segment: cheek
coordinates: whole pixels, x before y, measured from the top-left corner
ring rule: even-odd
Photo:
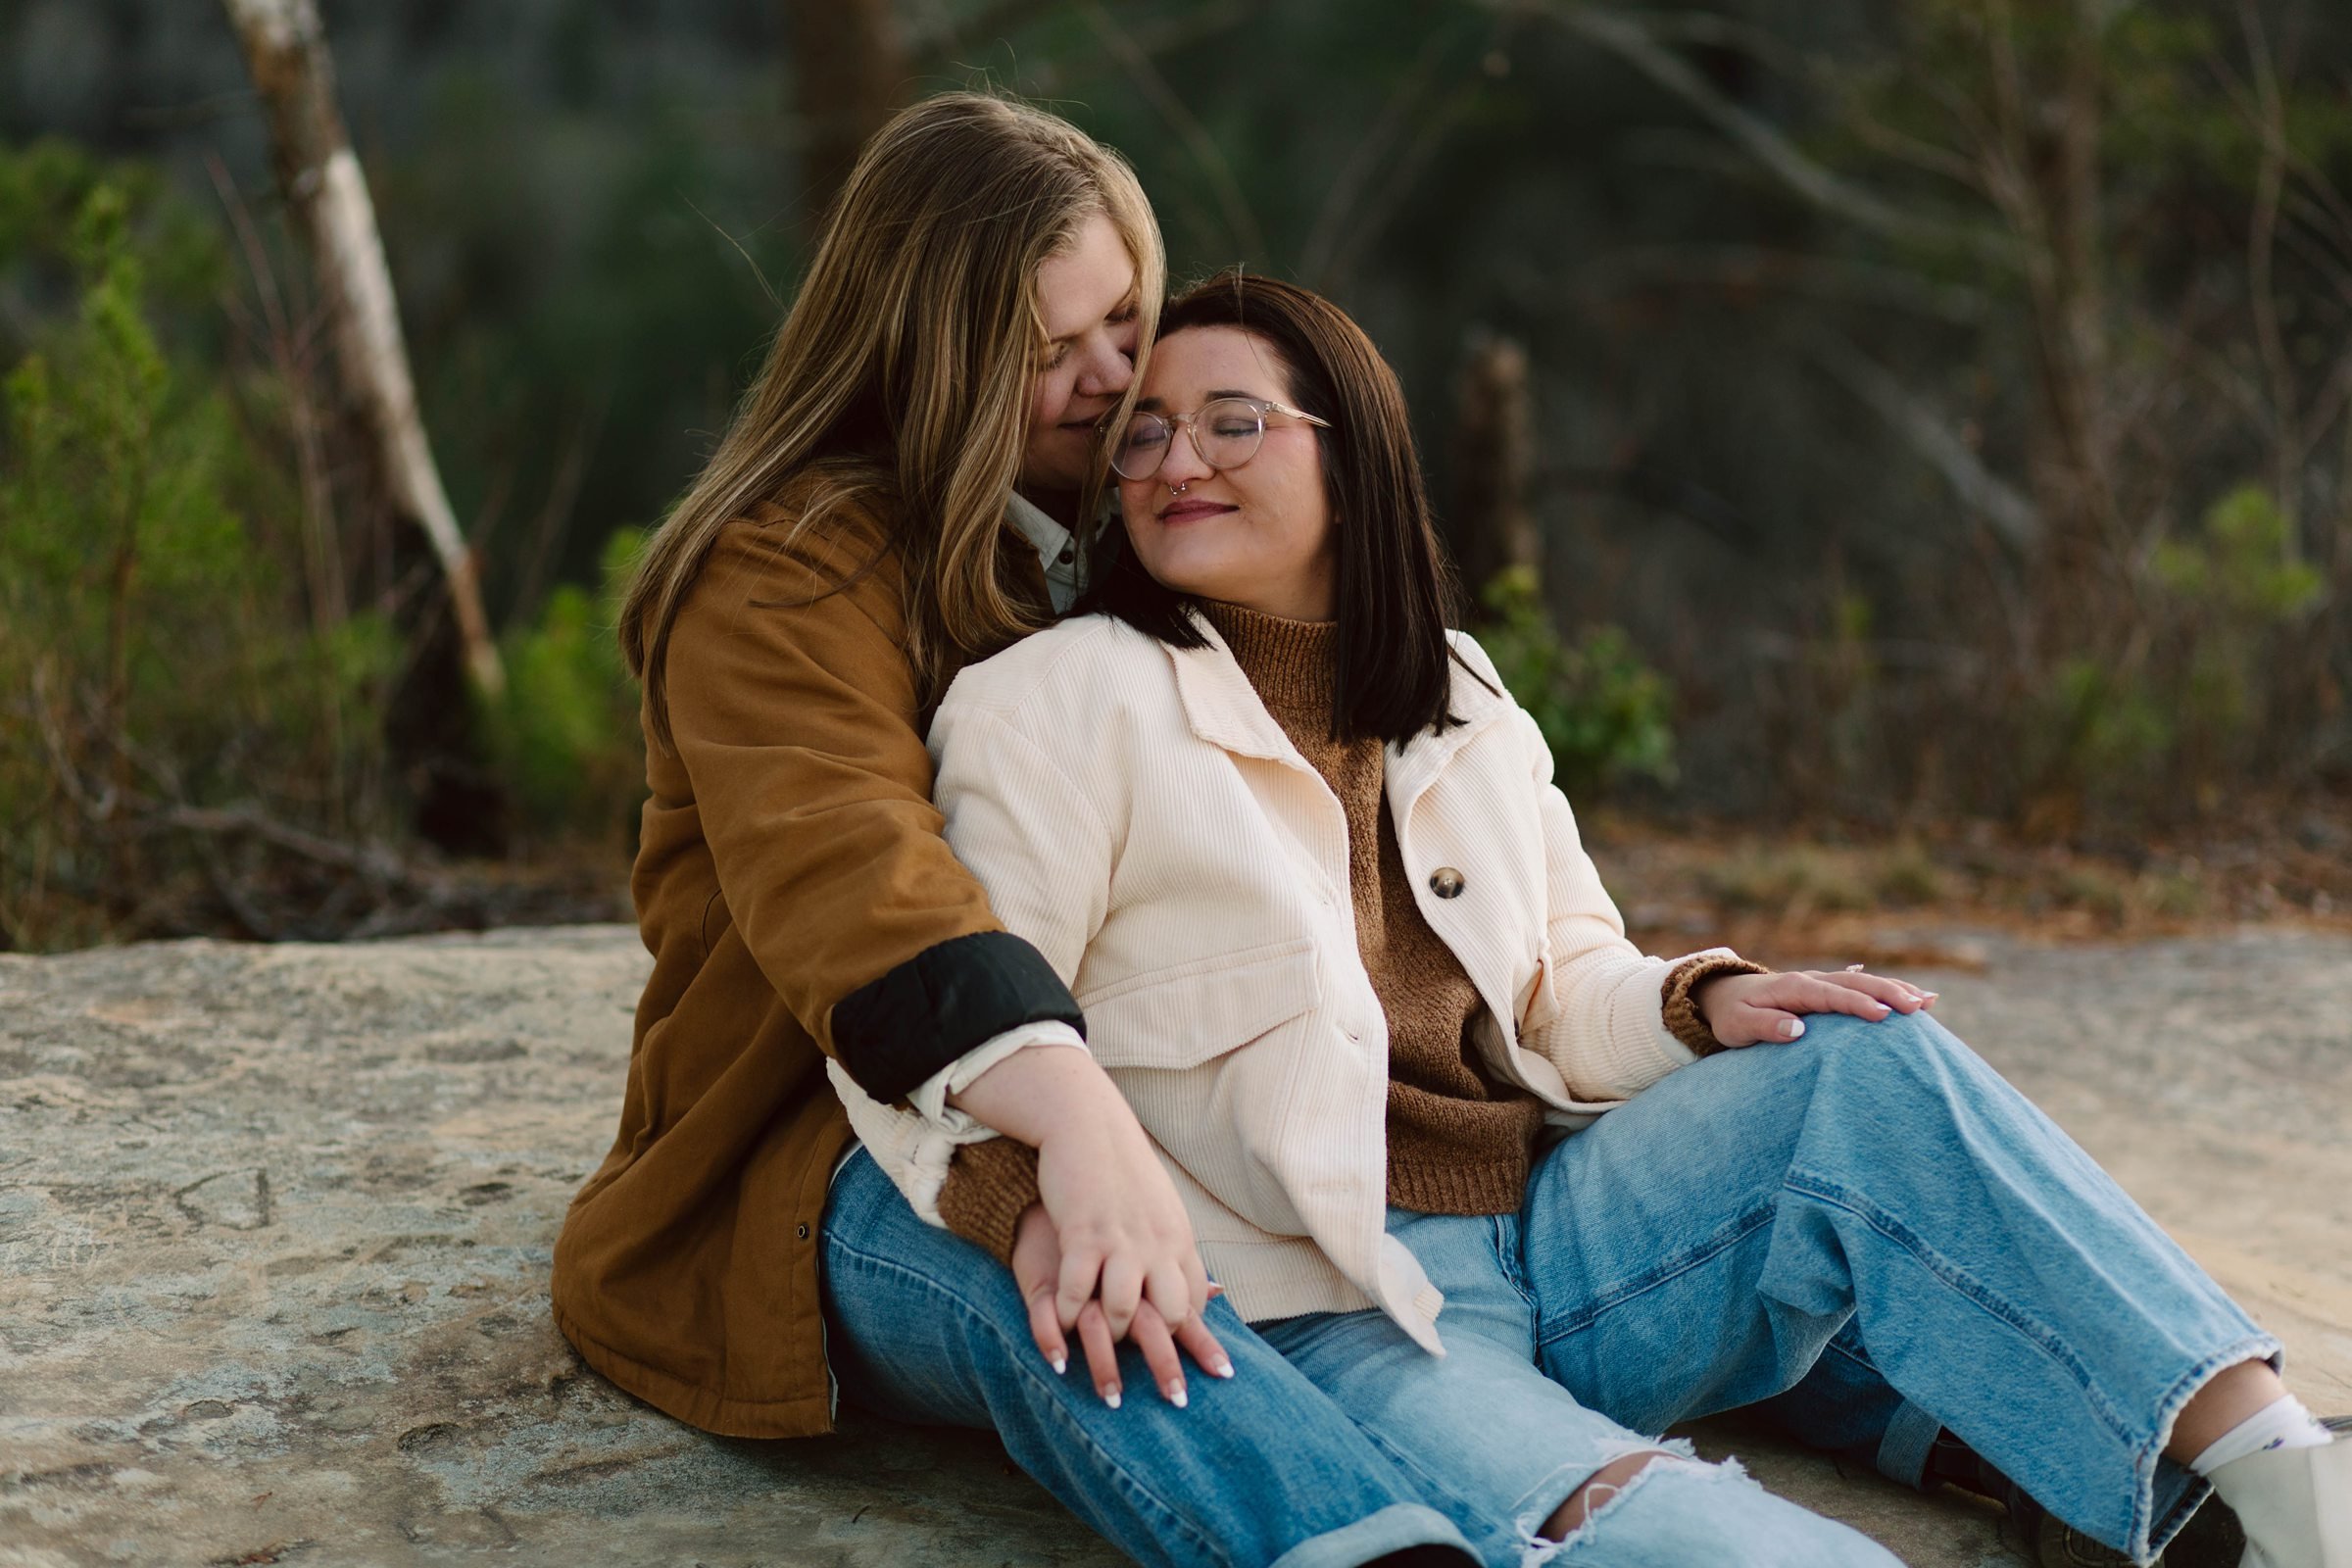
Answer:
[[[1069,401],[1070,377],[1061,370],[1043,372],[1034,383],[1030,408],[1031,440],[1047,433],[1057,423]]]

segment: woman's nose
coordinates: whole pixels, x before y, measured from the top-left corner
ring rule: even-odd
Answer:
[[[1194,431],[1189,424],[1178,427],[1173,431],[1157,476],[1172,487],[1202,478],[1215,471],[1200,456]]]
[[[1112,345],[1104,344],[1090,351],[1077,380],[1076,389],[1081,396],[1116,397],[1123,394],[1133,378],[1134,368],[1131,357]]]

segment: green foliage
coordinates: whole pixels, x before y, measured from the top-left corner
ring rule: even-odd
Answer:
[[[1674,777],[1671,688],[1663,676],[1643,662],[1621,628],[1606,624],[1591,627],[1577,644],[1564,641],[1544,606],[1534,571],[1515,566],[1497,574],[1481,595],[1495,623],[1481,632],[1481,641],[1512,695],[1536,720],[1553,754],[1556,781],[1567,794],[1580,800],[1627,778],[1643,777],[1670,784]]]
[[[2078,655],[2056,666],[2038,729],[2048,750],[2044,776],[2095,808],[2140,811],[2218,805],[2225,776],[2249,770],[2249,749],[2265,726],[2278,638],[2319,605],[2327,592],[2323,574],[2297,555],[2291,521],[2267,488],[2243,484],[2210,507],[2196,535],[2163,541],[2152,558],[2152,589],[2141,611],[2141,624],[2161,634],[2145,657],[2130,661]]]
[[[581,836],[598,839],[626,835],[643,795],[643,763],[636,686],[627,673],[614,635],[620,599],[646,538],[640,529],[622,529],[610,536],[603,553],[601,592],[566,584],[555,589],[532,623],[509,635],[503,648],[509,687],[491,710],[488,729],[502,776],[527,840]]]
[[[2274,496],[2261,485],[2246,484],[2231,491],[2208,510],[2199,538],[2164,541],[2157,553],[2154,565],[2159,579],[2181,601],[2213,619],[2247,629],[2266,629],[2291,620],[2316,605],[2325,592],[2325,579],[2316,567],[2296,558],[2293,525]]]
[[[2040,736],[2044,757],[2039,772],[2047,790],[2057,790],[2101,809],[2135,804],[2151,790],[2176,740],[2175,725],[2141,674],[2120,670],[2097,659],[2077,656],[2058,664],[2032,734]]]
[[[172,836],[174,813],[225,805],[311,825],[345,826],[359,779],[371,763],[372,727],[345,718],[369,710],[392,652],[380,628],[362,620],[314,631],[277,560],[246,525],[247,516],[283,494],[271,465],[250,448],[217,386],[165,351],[147,318],[145,254],[158,240],[136,179],[117,182],[50,147],[0,159],[0,241],[30,244],[20,215],[78,188],[79,201],[56,250],[71,270],[70,311],[34,323],[31,347],[0,382],[0,817],[13,825],[0,849],[0,928],[13,945],[63,946],[149,926],[149,911],[210,866],[212,850]]]

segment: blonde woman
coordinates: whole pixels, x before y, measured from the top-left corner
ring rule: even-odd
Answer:
[[[950,843],[1085,1004],[1093,1055],[1055,1049],[1071,1071],[1111,1077],[1176,1178],[1202,1253],[1249,1331],[1221,1336],[1252,1381],[1269,1358],[1312,1385],[1302,1422],[1338,1408],[1389,1455],[1486,1564],[1892,1566],[1886,1551],[1657,1437],[1677,1420],[1805,1392],[1830,1364],[1830,1407],[1881,1394],[1880,1447],[1967,1445],[2082,1535],[2147,1562],[2213,1487],[2243,1521],[2245,1568],[2352,1568],[2352,1457],[2280,1386],[2277,1347],[2061,1132],[1930,1016],[1931,994],[1868,972],[1771,974],[1722,949],[1662,960],[1635,950],[1584,849],[1542,738],[1472,640],[1446,630],[1446,586],[1396,381],[1364,335],[1326,300],[1265,278],[1225,275],[1170,303],[1134,409],[1111,447],[1129,548],[1100,568],[1083,614],[962,673],[931,731]],[[936,1132],[850,1088],[851,1113],[925,1217]],[[1136,1485],[1179,1495],[1204,1479],[1182,1459],[1138,1471]]]
[[[1073,1333],[1106,1365],[1118,1341],[1173,1369],[1179,1343],[1204,1370],[1233,1370],[1203,1319],[1210,1295],[1181,1200],[1108,1080],[1085,1067],[1080,1011],[1050,964],[1000,921],[941,836],[922,726],[956,669],[1047,624],[1075,589],[1076,527],[1099,491],[1098,430],[1124,408],[1161,299],[1163,261],[1152,215],[1126,166],[1057,118],[985,96],[946,95],[905,112],[874,137],[851,175],[762,368],[710,463],[652,542],[623,608],[621,641],[644,689],[649,793],[632,888],[654,971],[641,998],[617,1138],[571,1206],[555,1253],[556,1321],[592,1368],[659,1408],[712,1433],[772,1438],[828,1432],[839,1396],[907,1419],[997,1427],[1016,1459],[1106,1536],[1149,1563],[1354,1564],[1450,1540],[1453,1532],[1367,1439],[1277,1361],[1217,1399],[1115,1411],[1082,1379],[1056,1376]],[[906,1169],[939,1230],[919,1221],[852,1139],[840,1094],[905,1106],[931,1151]],[[1005,1266],[1019,1239],[1035,1304]]]

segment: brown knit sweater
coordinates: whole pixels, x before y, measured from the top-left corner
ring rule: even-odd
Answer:
[[[1420,912],[1385,802],[1384,744],[1376,737],[1343,741],[1330,736],[1338,649],[1336,624],[1283,620],[1227,605],[1210,605],[1205,611],[1268,710],[1340,800],[1348,828],[1349,877],[1360,956],[1389,1023],[1390,1078],[1387,1111],[1389,1202],[1425,1213],[1483,1214],[1517,1210],[1523,1200],[1535,1136],[1543,1124],[1543,1102],[1487,1070],[1468,1032],[1483,1004],[1466,971]]]
[[[1348,830],[1350,885],[1360,956],[1389,1023],[1391,1074],[1387,1110],[1388,1202],[1423,1213],[1481,1214],[1515,1211],[1523,1202],[1535,1138],[1543,1123],[1542,1102],[1490,1072],[1468,1033],[1482,1002],[1459,961],[1421,914],[1386,807],[1384,750],[1379,739],[1337,741],[1330,734],[1338,650],[1336,624],[1294,621],[1211,603],[1204,611],[1273,717],[1340,799]],[[1035,1151],[1007,1138],[959,1148],[938,1201],[949,1228],[1008,1260],[1018,1216],[1037,1199]],[[1687,960],[1665,976],[1662,999],[1667,1028],[1699,1055],[1722,1049],[1698,1014],[1691,996],[1702,981],[1730,972],[1761,972],[1747,960],[1718,957]]]

